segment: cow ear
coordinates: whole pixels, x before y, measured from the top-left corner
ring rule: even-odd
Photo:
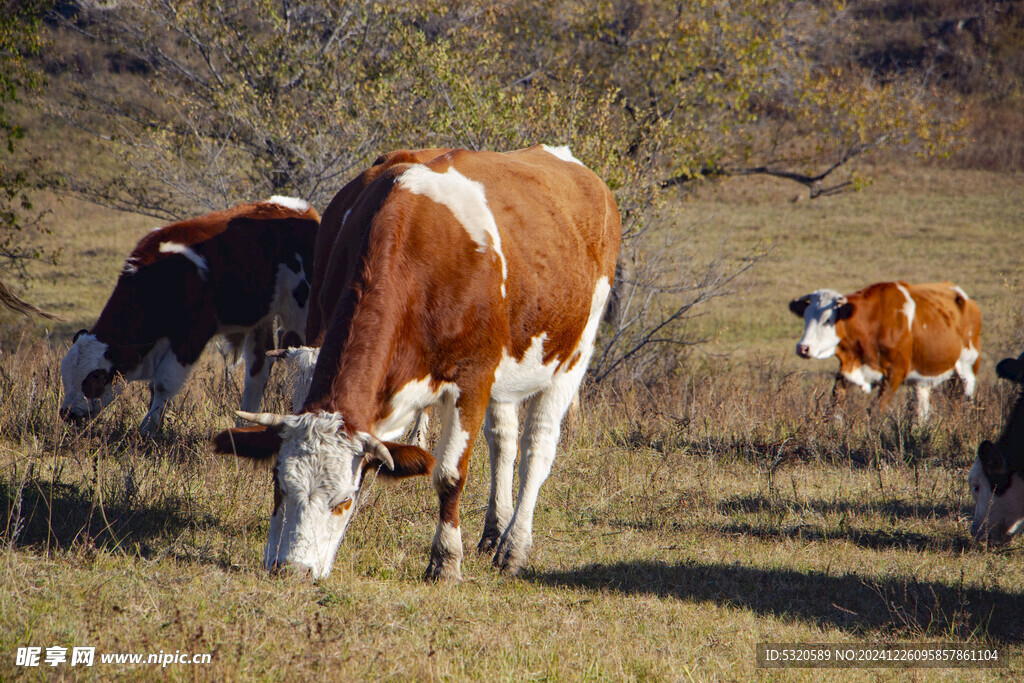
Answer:
[[[380,458],[368,453],[363,469],[379,468],[378,475],[390,479],[399,479],[423,475],[429,475],[433,470],[435,459],[429,452],[417,446],[392,442],[382,442],[383,447],[389,452],[394,468],[390,469]]]
[[[1006,474],[1008,469],[1006,461],[1001,450],[995,444],[988,440],[984,440],[978,447],[978,457],[981,462],[984,473],[991,483],[994,479]]]
[[[72,340],[72,344],[76,343],[80,336],[87,333],[87,330],[83,328],[83,329],[78,330],[73,336]]]
[[[805,295],[805,296],[789,301],[789,310],[798,317],[803,318],[805,312],[810,303],[810,295]]]
[[[853,304],[847,301],[845,301],[839,305],[836,310],[836,320],[844,320],[849,318],[853,315],[854,309]]]
[[[216,435],[213,440],[214,451],[223,454],[232,454],[257,461],[263,461],[274,457],[280,449],[282,441],[280,434],[283,425],[270,426],[258,425],[234,428],[223,431]]]

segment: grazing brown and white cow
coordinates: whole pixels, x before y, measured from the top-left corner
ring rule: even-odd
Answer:
[[[491,461],[491,493],[479,550],[494,553],[494,564],[512,572],[525,565],[532,542],[532,521],[539,490],[552,467],[562,418],[584,376],[613,277],[621,230],[618,211],[608,187],[564,148],[536,147],[507,153],[452,151],[425,163],[392,165],[365,189],[344,220],[343,240],[334,246],[332,269],[342,281],[326,283],[337,296],[307,399],[299,415],[241,415],[261,425],[229,430],[215,437],[216,450],[258,459],[278,457],[274,471],[275,501],[265,559],[268,570],[289,567],[320,577],[328,575],[345,530],[358,506],[364,474],[372,468],[391,478],[431,473],[440,508],[426,579],[460,579],[463,550],[458,507],[475,435],[484,420]],[[443,429],[433,456],[420,448],[387,441],[400,435],[420,410],[438,404]],[[518,499],[512,507],[513,468],[518,446],[518,405],[526,401]]]
[[[1021,389],[1000,436],[996,443],[986,440],[979,445],[977,457],[967,479],[976,505],[971,530],[974,537],[980,540],[984,538],[991,544],[1003,544],[1013,535],[1024,531],[1024,353],[1016,359],[1005,359],[997,365],[997,374],[1001,377],[1022,385]]]
[[[273,360],[266,357],[266,350],[274,348],[274,320],[276,316],[286,336],[302,341],[310,290],[308,281],[319,216],[305,201],[276,196],[268,201],[251,203],[158,228],[146,235],[131,252],[109,299],[91,331],[79,330],[60,366],[65,395],[61,411],[66,417],[91,417],[112,401],[121,384],[112,382],[118,375],[127,381],[148,380],[153,395],[140,429],[149,435],[160,426],[168,401],[180,390],[207,342],[216,334],[223,334],[236,352],[241,349],[247,364],[242,409],[258,411]]]
[[[928,414],[931,388],[956,374],[963,381],[965,394],[970,397],[974,391],[979,363],[981,316],[978,306],[963,290],[949,282],[913,286],[902,281],[876,283],[846,297],[833,290],[820,290],[791,301],[788,308],[805,322],[804,333],[795,351],[802,358],[826,359],[834,355],[841,361],[833,392],[833,409],[843,401],[848,383],[855,385],[869,393],[877,384],[880,388],[874,407],[879,413],[886,408],[895,390],[904,382],[915,384],[918,418],[925,419]]]

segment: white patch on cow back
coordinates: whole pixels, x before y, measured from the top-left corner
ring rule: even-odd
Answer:
[[[159,244],[159,252],[163,253],[176,254],[182,255],[194,264],[197,268],[202,278],[205,280],[209,273],[209,267],[205,258],[195,252],[191,247],[177,242],[166,241]]]
[[[478,251],[483,252],[491,247],[500,261],[502,277],[501,288],[502,297],[506,297],[507,264],[502,248],[500,234],[494,217],[487,203],[484,185],[463,175],[453,166],[443,173],[438,173],[421,164],[415,164],[400,175],[396,185],[413,193],[425,196],[449,209],[478,247]]]
[[[547,152],[564,161],[578,164],[584,167],[584,164],[575,157],[568,146],[561,146],[553,147],[542,143],[541,147]]]
[[[298,213],[305,213],[310,210],[310,205],[303,199],[293,197],[278,195],[273,195],[268,201],[282,207],[293,210]]]
[[[868,366],[863,364],[851,370],[842,372],[845,379],[851,383],[860,387],[865,393],[870,393],[874,385],[881,381],[883,377],[883,373]]]
[[[904,286],[897,284],[896,286],[905,297],[905,302],[901,310],[907,320],[908,330],[912,329],[913,322],[916,312],[916,303],[910,294],[910,293]]]

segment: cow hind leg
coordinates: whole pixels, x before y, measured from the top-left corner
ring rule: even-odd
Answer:
[[[484,425],[484,431],[489,450],[491,479],[489,499],[482,536],[477,548],[479,552],[490,553],[494,552],[504,531],[507,527],[513,513],[512,493],[514,466],[518,443],[518,405],[510,403],[498,403],[492,401],[488,407]]]
[[[958,360],[954,367],[956,375],[960,378],[963,383],[963,390],[966,397],[971,398],[976,388],[976,375],[980,362],[980,358],[978,353],[972,349],[965,349]]]
[[[241,406],[242,411],[253,412],[259,412],[263,395],[269,379],[273,359],[267,357],[266,353],[274,347],[274,339],[272,323],[268,321],[260,324],[253,328],[246,334],[243,352],[245,360],[245,376]]]
[[[927,384],[923,383],[915,384],[916,406],[916,413],[918,421],[922,423],[926,421],[930,413],[930,397],[931,387]]]
[[[519,493],[512,519],[502,535],[493,562],[501,570],[516,573],[525,566],[532,546],[532,527],[534,513],[540,489],[550,472],[555,456],[562,419],[572,400],[581,379],[581,375],[556,377],[549,388],[534,396],[527,402],[523,439],[523,444],[519,468]]]

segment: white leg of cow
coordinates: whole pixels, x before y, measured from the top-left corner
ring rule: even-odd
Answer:
[[[930,412],[930,395],[931,389],[929,385],[925,384],[915,384],[916,400],[916,411],[918,420],[921,424],[926,421]]]
[[[532,530],[533,516],[540,488],[550,472],[555,456],[561,421],[578,387],[582,372],[569,376],[555,377],[551,387],[531,398],[527,404],[522,449],[519,468],[520,485],[517,503],[511,522],[503,534],[494,558],[494,564],[503,570],[517,572],[525,566],[532,543]],[[586,362],[582,361],[578,364],[585,369]]]
[[[150,385],[152,394],[149,408],[140,425],[140,433],[145,436],[152,436],[161,426],[167,406],[168,401],[179,392],[190,374],[191,365],[182,365],[173,352],[168,352],[159,362],[155,368],[154,377]]]
[[[241,409],[248,412],[259,412],[263,395],[270,376],[273,359],[266,356],[266,352],[271,349],[274,343],[272,326],[269,322],[251,329],[246,336],[244,345],[245,375]]]
[[[489,451],[491,479],[489,499],[483,532],[478,547],[479,552],[494,552],[503,532],[507,528],[513,512],[512,491],[515,458],[518,450],[518,405],[509,403],[500,403],[492,401],[488,407],[484,424],[484,432]]]

